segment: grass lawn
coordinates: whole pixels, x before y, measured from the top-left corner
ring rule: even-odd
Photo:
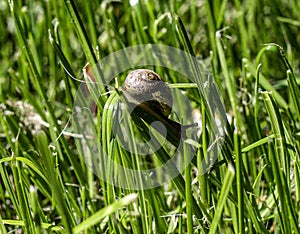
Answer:
[[[284,233],[288,234],[300,232],[300,42],[300,2],[296,0],[243,0],[140,1],[25,0],[0,0],[0,233]],[[172,110],[169,116],[161,116],[150,106],[141,105],[132,112],[132,104],[124,90],[124,82],[128,72],[139,68],[154,70],[166,83],[172,95]],[[140,96],[145,98],[148,92],[142,92]]]

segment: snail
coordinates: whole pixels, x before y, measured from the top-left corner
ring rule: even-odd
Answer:
[[[167,85],[161,78],[159,75],[151,70],[145,69],[139,69],[132,71],[128,74],[124,83],[123,90],[131,102],[142,103],[148,107],[153,111],[159,115],[166,117],[170,115],[172,108],[172,96],[170,88]]]
[[[167,134],[166,137],[174,146],[178,146],[181,139],[185,138],[185,134],[184,130],[187,128],[196,125],[190,125],[184,126],[168,118],[172,110],[172,106],[173,102],[172,97],[171,90],[168,85],[164,82],[158,74],[151,70],[145,69],[138,69],[130,72],[127,76],[124,83],[123,87],[120,88],[129,103],[134,104],[134,112],[143,119],[150,124],[155,121],[159,121],[164,124],[167,130]],[[163,134],[163,130],[158,128],[157,131]]]

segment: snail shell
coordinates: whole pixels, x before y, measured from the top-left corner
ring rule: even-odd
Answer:
[[[172,108],[172,96],[171,91],[167,84],[163,81],[159,75],[151,70],[145,69],[138,69],[130,72],[127,76],[122,89],[125,93],[129,95],[132,102],[136,102],[145,104],[152,110],[158,114],[163,116],[168,117],[171,112]]]

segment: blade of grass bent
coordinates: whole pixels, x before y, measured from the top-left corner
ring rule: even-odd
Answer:
[[[113,203],[98,211],[79,224],[73,228],[73,232],[74,234],[79,233],[95,225],[108,216],[111,215],[120,209],[121,209],[125,206],[127,206],[137,200],[137,194],[129,194],[114,203]]]

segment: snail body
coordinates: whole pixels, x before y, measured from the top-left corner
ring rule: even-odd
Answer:
[[[172,96],[170,88],[168,86],[161,78],[158,74],[150,70],[146,69],[138,69],[130,72],[127,76],[122,89],[127,96],[129,101],[145,105],[157,114],[166,118],[170,115],[172,108]]]

